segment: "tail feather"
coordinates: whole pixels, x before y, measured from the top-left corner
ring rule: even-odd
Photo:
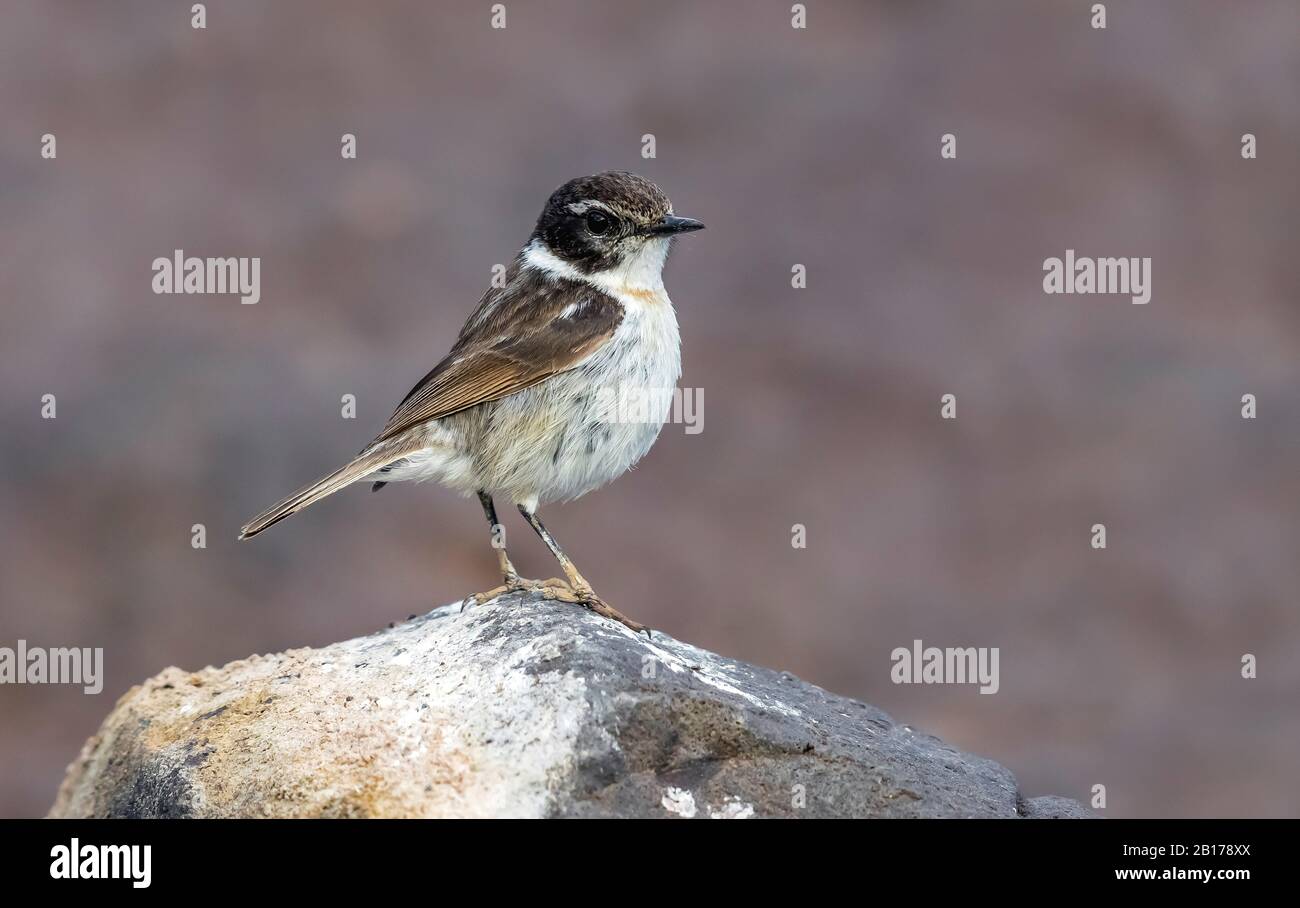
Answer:
[[[366,451],[341,468],[296,492],[255,517],[241,528],[239,539],[247,539],[297,512],[347,486],[419,450],[423,446],[417,443],[396,444],[386,443],[375,449]]]

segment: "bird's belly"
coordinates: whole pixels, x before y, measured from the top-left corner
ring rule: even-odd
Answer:
[[[582,365],[494,403],[484,428],[478,461],[488,489],[511,495],[514,500],[562,501],[576,498],[615,479],[641,459],[650,450],[670,412],[673,392],[680,374],[680,354],[675,321],[668,306],[664,314],[635,321]],[[662,325],[662,315],[672,320],[670,326]]]

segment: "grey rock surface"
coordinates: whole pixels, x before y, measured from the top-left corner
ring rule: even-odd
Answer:
[[[193,673],[171,667],[125,694],[69,769],[51,817],[1007,817],[1091,817],[1079,803],[1056,797],[1025,799],[1009,770],[897,723],[875,707],[835,695],[785,674],[720,657],[656,633],[652,641],[578,607],[517,593],[461,612],[457,603],[372,635],[318,648],[255,657]]]

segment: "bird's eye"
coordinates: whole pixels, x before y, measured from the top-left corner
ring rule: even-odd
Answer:
[[[591,211],[586,215],[585,222],[587,228],[590,233],[597,236],[603,235],[609,232],[613,225],[612,219],[604,213],[599,211]]]

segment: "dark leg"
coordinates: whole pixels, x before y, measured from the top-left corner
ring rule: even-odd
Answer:
[[[538,590],[549,596],[553,589],[564,586],[564,582],[557,578],[547,581],[538,581],[521,578],[509,558],[504,539],[497,546],[497,535],[502,532],[491,495],[485,491],[478,491],[478,496],[492,534],[493,546],[496,551],[504,583],[497,587],[470,597],[477,604],[481,604],[508,593],[529,590]],[[463,603],[468,604],[471,599],[466,599]]]
[[[599,598],[541,521],[535,512],[530,511],[522,505],[518,505],[519,510],[550,550],[559,563],[567,578],[573,597],[571,598],[558,593],[553,597],[583,605],[599,614],[620,622],[636,632],[645,631],[649,635],[649,628],[631,619],[619,612]]]
[[[478,496],[491,531],[493,545],[496,550],[500,569],[502,573],[505,585],[509,586],[518,581],[519,576],[509,558],[504,539],[497,546],[497,534],[501,531],[492,496],[485,491],[478,491]]]

